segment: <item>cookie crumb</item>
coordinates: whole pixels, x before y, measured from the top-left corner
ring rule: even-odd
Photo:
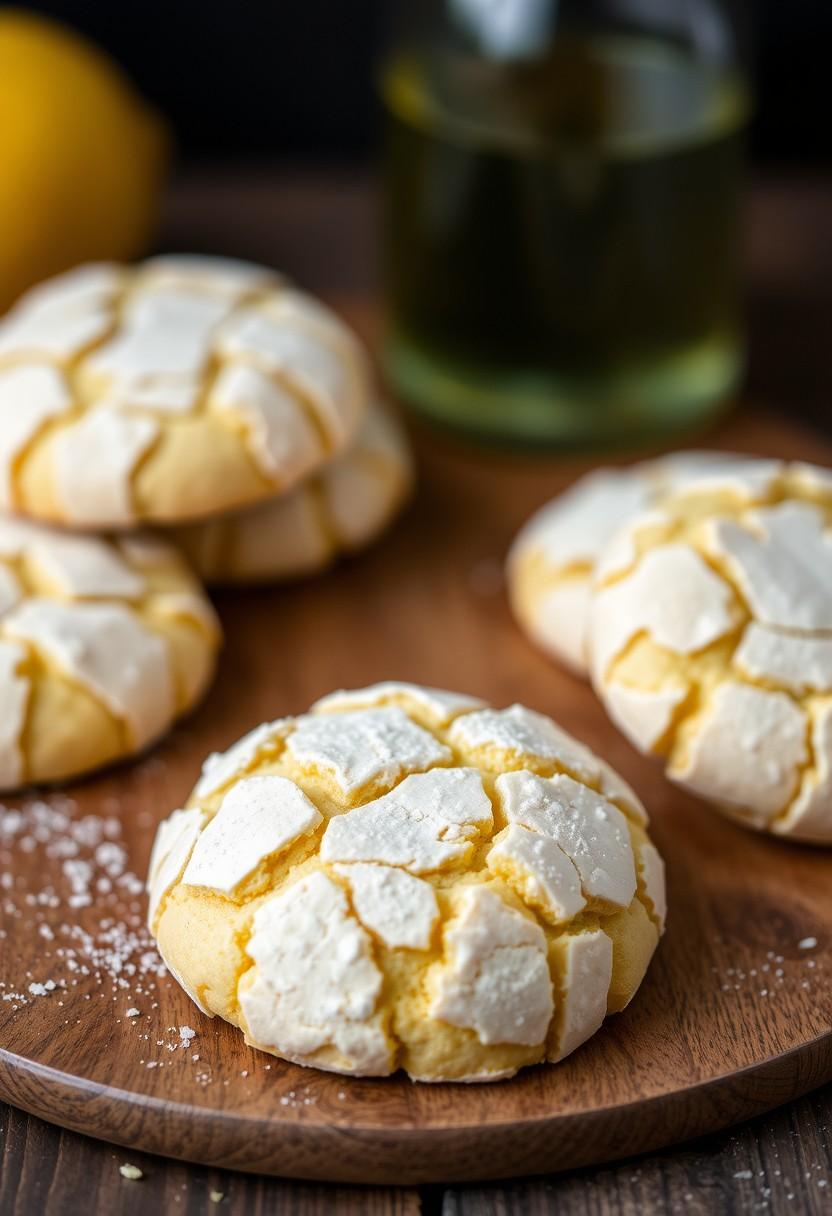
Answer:
[[[130,1007],[126,1012],[126,1017],[130,1018],[140,1016],[140,1010],[134,1007]]]

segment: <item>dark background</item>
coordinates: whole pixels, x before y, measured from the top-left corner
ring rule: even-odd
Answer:
[[[21,6],[52,14],[92,36],[122,62],[138,86],[166,112],[176,128],[182,152],[190,159],[280,157],[294,162],[366,160],[372,153],[377,131],[374,73],[392,0],[137,0],[49,0]],[[819,166],[832,162],[830,83],[832,68],[832,0],[747,0],[753,32],[752,70],[757,92],[757,107],[752,134],[752,152],[757,163]],[[688,0],[662,0],[669,5],[684,5]]]

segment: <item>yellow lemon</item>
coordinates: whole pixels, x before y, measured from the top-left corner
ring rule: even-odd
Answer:
[[[55,22],[22,11],[0,10],[0,310],[7,308],[30,284],[86,260],[131,258],[142,251],[153,230],[169,144],[166,125],[133,89],[119,67],[88,41]]]

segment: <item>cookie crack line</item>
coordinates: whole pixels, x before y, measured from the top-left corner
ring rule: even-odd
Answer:
[[[667,496],[648,518],[628,524],[600,558],[590,624],[594,684],[615,722],[640,750],[663,756],[670,779],[747,825],[819,844],[832,843],[832,817],[827,806],[832,762],[828,707],[832,701],[832,574],[832,479],[826,469],[746,460],[736,479],[740,488],[731,494],[715,472],[706,485]],[[662,584],[675,570],[678,578],[667,591]],[[632,547],[636,561],[625,561]]]
[[[812,687],[801,693],[783,682],[770,677],[757,676],[735,665],[736,654],[742,642],[745,631],[753,621],[748,620],[735,630],[685,657],[691,665],[730,645],[730,654],[725,675],[719,684],[729,679],[736,683],[765,692],[777,693],[787,697],[807,715],[808,728],[811,734],[810,703],[824,694],[824,690]],[[658,756],[668,756],[672,750],[673,740],[690,721],[706,710],[716,688],[694,674],[684,673],[682,686],[683,698],[672,711],[666,728],[650,747],[651,753]],[[639,685],[626,680],[616,679],[616,673],[645,639],[666,657],[672,659],[677,657],[674,651],[656,642],[647,629],[642,629],[628,640],[624,647],[610,662],[606,676],[607,682],[639,692]],[[767,630],[791,637],[806,638],[832,637],[832,631],[785,630],[767,626]],[[781,818],[790,808],[790,803],[784,810],[774,815],[774,819]],[[666,686],[661,686],[653,691],[661,691]]]
[[[807,779],[811,776],[820,778],[820,768],[814,738],[814,721],[810,712],[806,712],[805,735],[804,745],[806,750],[806,759],[803,763],[796,766],[795,775],[795,787],[791,796],[786,803],[779,811],[775,811],[768,819],[768,829],[776,831],[779,824],[787,822],[794,807],[804,789]],[[806,705],[802,702],[802,708],[807,709]]]
[[[20,506],[17,488],[20,473],[33,449],[52,433],[60,429],[64,425],[80,419],[91,408],[77,385],[77,372],[86,360],[115,337],[120,321],[120,299],[114,303],[115,314],[110,325],[71,354],[62,358],[37,356],[38,363],[41,359],[57,371],[68,388],[72,404],[60,413],[44,419],[29,436],[13,457],[9,469],[9,479],[14,507]],[[10,367],[27,365],[31,358],[31,354],[21,353],[12,357],[0,355],[0,371]]]
[[[772,813],[767,820],[769,827],[787,818],[803,786],[803,778],[811,771],[816,771],[812,742],[812,720],[808,704],[818,697],[812,690],[801,695],[781,683],[756,677],[731,665],[717,685],[710,685],[701,679],[686,677],[681,701],[670,713],[667,725],[660,735],[650,745],[650,754],[669,761],[668,774],[677,784],[684,784],[684,780],[675,776],[674,770],[678,769],[681,759],[687,755],[691,742],[687,735],[692,723],[706,715],[716,689],[728,680],[739,685],[785,696],[806,715],[806,735],[810,758],[796,768],[796,788],[784,807]],[[629,642],[619,659],[623,663],[640,638],[650,637],[643,632]],[[639,686],[625,681],[615,681],[611,675],[611,680],[618,686],[638,691]],[[731,654],[731,663],[741,642],[741,636],[734,644]],[[692,658],[706,656],[713,647],[707,647]],[[722,638],[712,646],[720,648],[727,639]],[[669,656],[674,653],[665,648],[657,647]],[[617,658],[613,663],[613,674],[620,662]]]
[[[337,883],[343,892],[352,916],[361,925],[368,937],[372,961],[382,977],[382,989],[373,1012],[377,1013],[387,978],[381,957],[382,949],[376,933],[365,922],[357,912],[352,890],[348,881],[341,879],[340,875],[333,873],[333,867],[327,867],[326,871],[330,880]],[[401,1060],[405,1050],[405,1045],[397,1034],[394,1027],[394,1009],[386,1009],[382,1023],[382,1027],[390,1048],[390,1073],[396,1072],[401,1066]]]
[[[635,551],[627,564],[604,573],[599,580],[598,589],[613,585],[631,577],[646,554],[656,546],[684,541],[718,574],[731,585],[743,607],[747,607],[743,593],[728,568],[723,568],[718,558],[697,542],[697,532],[703,522],[700,517],[687,518],[682,511],[676,516],[662,515],[662,499],[656,504],[624,526]],[[749,530],[753,530],[751,522],[742,518],[757,510],[776,507],[792,500],[785,482],[771,492],[747,498],[737,497],[734,502],[724,500],[717,509],[739,516],[739,521]],[[678,502],[683,509],[686,502],[695,503],[696,491],[678,494]],[[799,495],[798,500],[810,505],[818,505],[818,501],[807,495]],[[658,536],[651,539],[652,531],[658,532]]]

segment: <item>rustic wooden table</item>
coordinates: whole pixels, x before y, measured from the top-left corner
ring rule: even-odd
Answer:
[[[483,1213],[802,1212],[832,1212],[832,1090],[825,1090],[728,1133],[644,1158],[555,1178],[481,1185],[392,1190],[368,1190],[261,1179],[149,1157],[91,1141],[0,1105],[0,1215],[36,1213],[57,1216],[87,1210],[137,1214],[162,1211],[437,1213]],[[284,177],[214,171],[187,177],[172,192],[163,230],[166,247],[211,250],[256,258],[281,267],[308,286],[351,304],[371,296],[375,280],[373,195],[365,179],[326,176]],[[813,182],[762,185],[754,191],[749,222],[752,354],[747,399],[789,412],[797,411],[824,428],[832,425],[828,399],[832,368],[832,277],[831,189]],[[123,1179],[118,1168],[127,1161],[143,1170],[140,1181]]]

